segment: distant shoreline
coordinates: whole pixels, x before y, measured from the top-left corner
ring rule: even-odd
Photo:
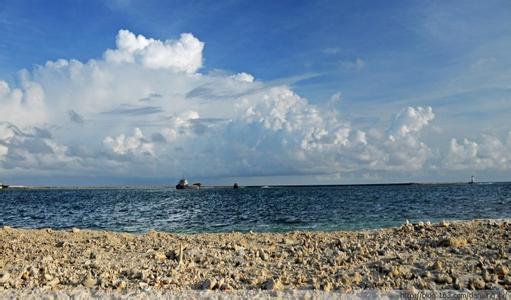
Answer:
[[[418,182],[398,182],[396,183],[370,183],[348,184],[320,184],[306,185],[300,184],[292,185],[294,184],[272,185],[240,185],[240,188],[247,188],[251,189],[264,188],[317,188],[340,187],[350,187],[395,186],[423,186],[434,185],[438,186],[445,185],[472,185],[470,182],[426,182],[422,183]],[[11,186],[3,190],[44,189],[113,189],[175,189],[175,185],[124,185],[102,186],[101,185],[95,186],[57,186]],[[232,189],[232,185],[202,185],[200,189]],[[511,183],[508,181],[504,181],[500,182],[477,182],[473,184],[474,185],[507,184]]]

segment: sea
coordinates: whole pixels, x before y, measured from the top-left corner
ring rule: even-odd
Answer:
[[[22,228],[42,228],[63,229],[76,228],[141,233],[151,230],[179,233],[228,232],[272,232],[353,230],[372,229],[398,226],[407,220],[411,222],[451,220],[465,220],[485,218],[511,218],[511,183],[482,183],[478,184],[416,184],[394,185],[297,186],[247,187],[238,189],[226,188],[204,188],[200,190],[177,190],[173,187],[112,188],[52,188],[8,189],[0,191],[0,225]]]

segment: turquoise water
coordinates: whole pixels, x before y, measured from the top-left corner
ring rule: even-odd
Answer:
[[[409,185],[312,187],[286,187],[229,189],[177,190],[172,188],[110,189],[57,189],[23,190],[8,189],[0,192],[0,225],[29,228],[51,228],[60,229],[73,227],[133,232],[142,232],[152,229],[160,231],[177,232],[275,231],[312,230],[355,230],[397,226],[407,219],[413,222],[422,221],[438,221],[444,219],[511,218],[511,183],[496,183],[495,184]]]

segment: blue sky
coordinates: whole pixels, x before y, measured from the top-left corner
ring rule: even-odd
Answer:
[[[7,88],[0,100],[3,105],[4,138],[0,137],[0,157],[0,179],[32,183],[80,182],[84,176],[98,178],[99,183],[163,182],[180,174],[218,183],[239,178],[251,183],[274,181],[286,183],[320,182],[445,181],[461,180],[473,173],[486,180],[509,180],[511,142],[509,138],[511,105],[511,3],[507,1],[184,1],[10,1],[0,0],[0,79]],[[176,56],[175,44],[169,44],[166,51],[140,49],[127,54],[122,51],[121,29],[154,41],[180,41],[182,32],[194,35],[189,48],[199,51],[196,57]],[[254,144],[221,139],[223,146],[212,146],[219,138],[233,131],[259,141]],[[145,106],[128,96],[150,90],[161,96]],[[177,157],[180,150],[189,154],[198,165],[189,168],[166,157]],[[59,66],[68,73],[56,75],[55,66],[46,64],[60,59],[85,65],[77,71],[69,64]],[[229,82],[234,75],[244,72],[256,81],[236,86]],[[87,78],[99,72],[119,79],[107,84]],[[107,48],[129,56],[121,61],[106,57]],[[68,124],[72,111],[83,121],[77,129]],[[217,171],[231,157],[240,164],[225,171]],[[31,148],[35,144],[51,145],[46,156]],[[114,111],[126,113],[128,107],[130,112],[153,112],[137,116],[105,113]],[[199,166],[213,161],[218,164],[209,171]],[[99,165],[116,165],[117,172],[108,172]],[[165,56],[154,64],[145,64],[154,55]],[[47,137],[38,137],[33,130],[47,130]],[[307,104],[295,104],[294,96],[305,100]],[[247,111],[256,113],[257,120],[247,118]],[[166,144],[151,138],[164,135]],[[132,92],[131,86],[148,80]],[[17,104],[15,89],[23,95]],[[188,137],[184,128],[196,128]],[[34,114],[31,122],[20,118]],[[76,139],[76,135],[88,137],[86,141]],[[222,105],[236,109],[217,110]],[[201,97],[180,97],[192,93]],[[57,147],[66,148],[59,156]],[[11,128],[20,130],[17,138]],[[202,74],[200,81],[192,74]],[[90,63],[99,65],[98,72]]]

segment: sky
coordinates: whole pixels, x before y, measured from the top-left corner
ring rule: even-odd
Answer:
[[[25,185],[121,185],[174,184],[181,176],[208,184],[320,184],[469,181],[472,174],[480,181],[511,181],[511,1],[159,1],[149,0],[85,1],[0,0],[0,182]]]

